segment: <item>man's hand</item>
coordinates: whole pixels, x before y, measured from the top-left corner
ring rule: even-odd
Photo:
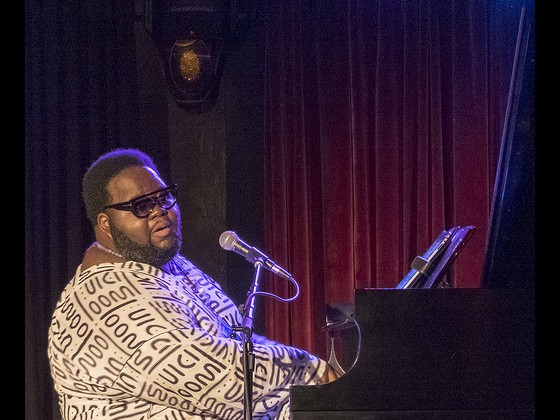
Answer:
[[[329,364],[327,364],[327,367],[323,375],[320,379],[318,383],[319,384],[325,384],[333,381],[341,377],[343,373],[339,371]]]

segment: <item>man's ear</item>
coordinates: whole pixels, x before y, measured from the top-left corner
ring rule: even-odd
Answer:
[[[108,215],[105,213],[99,213],[97,217],[97,225],[100,230],[104,234],[109,238],[112,239],[112,236],[110,232],[110,221]]]

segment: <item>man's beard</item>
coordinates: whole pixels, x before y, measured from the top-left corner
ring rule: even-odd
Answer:
[[[182,241],[180,230],[174,237],[171,246],[162,249],[154,246],[150,243],[143,245],[139,244],[128,238],[124,232],[111,223],[110,229],[115,247],[119,253],[123,255],[126,259],[152,265],[160,268],[176,256],[180,249]]]

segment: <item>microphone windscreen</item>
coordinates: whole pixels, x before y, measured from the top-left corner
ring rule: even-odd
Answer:
[[[230,251],[234,249],[234,244],[238,238],[237,234],[235,232],[231,231],[224,231],[220,236],[219,241],[220,245],[223,249],[228,250]]]

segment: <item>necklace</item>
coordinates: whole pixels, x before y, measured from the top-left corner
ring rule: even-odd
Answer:
[[[96,241],[89,247],[96,247],[104,251],[122,259],[125,260],[126,258],[122,255],[121,254],[106,247],[105,247]]]

